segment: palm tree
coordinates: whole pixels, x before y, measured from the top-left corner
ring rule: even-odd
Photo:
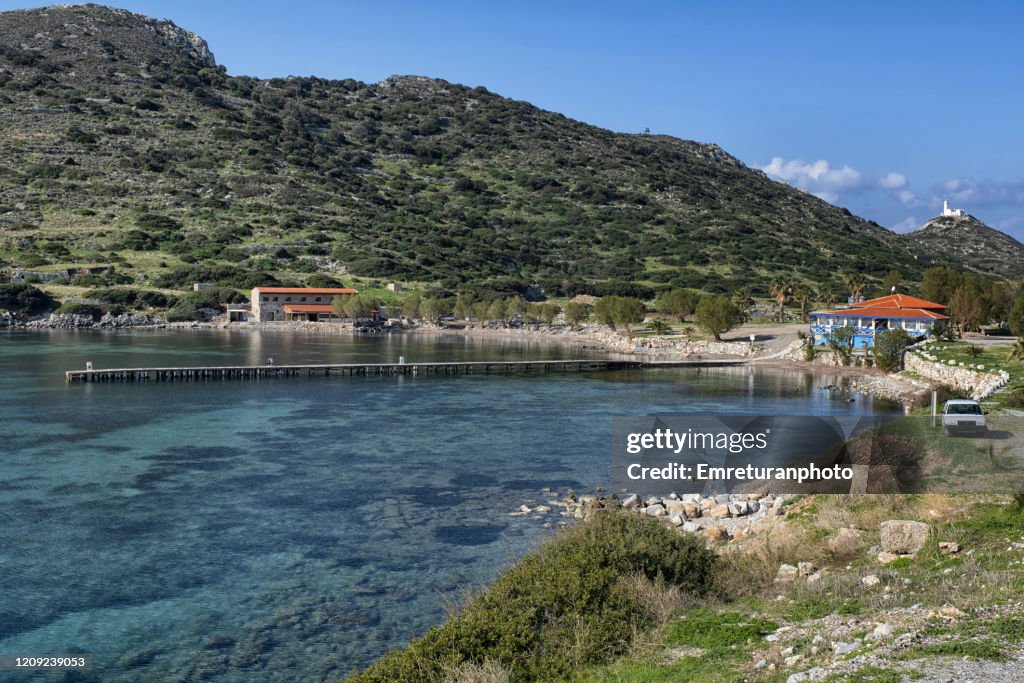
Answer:
[[[1012,348],[1010,355],[1010,359],[1019,360],[1024,361],[1024,339],[1019,339]]]
[[[847,273],[842,276],[844,284],[850,292],[851,298],[856,302],[861,296],[866,286],[866,281],[863,275],[859,273]]]
[[[656,318],[650,321],[649,326],[653,333],[657,335],[663,335],[671,332],[671,325],[663,319],[659,318]]]
[[[777,277],[772,282],[770,286],[770,293],[778,305],[778,313],[779,323],[783,322],[784,316],[784,307],[787,296],[792,292],[792,286],[784,277]]]
[[[814,294],[813,288],[803,283],[799,283],[792,288],[792,295],[795,300],[800,303],[801,309],[801,319],[806,321],[808,310],[808,304],[813,300]]]

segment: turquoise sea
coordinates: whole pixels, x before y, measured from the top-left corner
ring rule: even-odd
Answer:
[[[608,484],[612,417],[658,413],[854,415],[893,410],[893,405],[855,394],[852,403],[818,387],[836,378],[770,368],[709,368],[522,377],[367,377],[278,379],[181,384],[65,384],[63,372],[92,361],[95,367],[238,364],[362,361],[559,358],[581,357],[581,351],[539,343],[402,336],[359,337],[208,331],[0,333],[0,654],[93,654],[93,670],[65,680],[334,681],[439,623],[469,587],[479,587],[549,534],[561,518],[509,516],[520,504],[546,501],[542,488],[588,490]],[[0,680],[63,680],[60,675],[0,672]]]

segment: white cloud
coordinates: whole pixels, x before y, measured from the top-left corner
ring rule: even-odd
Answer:
[[[917,207],[926,205],[928,201],[919,197],[913,192],[906,189],[905,189],[894,192],[895,196],[905,207]]]
[[[891,172],[886,175],[877,181],[877,185],[881,188],[889,190],[900,190],[908,186],[908,182],[906,176],[900,173],[895,172]]]
[[[990,206],[995,205],[1024,204],[1024,179],[1012,180],[985,180],[977,181],[967,178],[955,178],[942,183],[939,187],[940,192],[953,203],[966,204],[972,204],[976,206]]]
[[[880,178],[869,177],[848,165],[836,166],[823,158],[810,163],[799,159],[787,160],[783,157],[773,157],[770,163],[759,168],[773,179],[782,181],[808,192],[824,200],[834,204],[840,202],[845,194],[880,189],[890,193],[906,193],[905,197],[896,194],[905,205],[917,205],[919,200],[907,188],[910,184],[904,173],[890,172]]]
[[[838,200],[841,192],[863,187],[864,181],[861,173],[847,165],[835,169],[826,159],[807,163],[797,159],[787,161],[782,157],[773,157],[770,163],[759,168],[773,179],[781,180],[832,203]]]
[[[891,227],[892,230],[899,233],[904,233],[911,232],[917,229],[921,225],[914,216],[908,216],[907,218]]]

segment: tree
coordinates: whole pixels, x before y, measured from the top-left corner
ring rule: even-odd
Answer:
[[[700,328],[709,334],[713,335],[716,341],[721,341],[721,334],[727,332],[742,323],[744,318],[743,312],[725,295],[705,296],[697,306],[695,313],[695,320]]]
[[[903,280],[903,275],[901,271],[897,269],[892,269],[887,272],[882,282],[882,296],[886,296],[893,292],[898,290]]]
[[[45,292],[29,284],[5,284],[0,286],[0,309],[6,309],[15,315],[29,315],[38,313],[49,309],[56,308],[57,302]]]
[[[490,303],[486,301],[479,301],[470,306],[471,316],[474,317],[481,322],[489,319],[488,314]],[[465,317],[471,317],[469,316],[462,316]]]
[[[612,314],[616,327],[625,327],[628,336],[632,336],[632,326],[643,322],[647,312],[646,306],[641,300],[634,297],[614,297]]]
[[[597,300],[594,307],[594,315],[599,323],[611,327],[614,331],[615,327],[614,305],[615,301],[618,297],[610,296],[605,296]]]
[[[848,290],[851,298],[855,301],[861,297],[866,286],[866,281],[864,276],[860,273],[848,272],[842,275],[842,279],[844,284]]]
[[[813,288],[803,283],[799,283],[792,288],[792,297],[800,304],[801,310],[801,320],[806,321],[808,310],[808,305],[813,298],[814,294]]]
[[[420,292],[414,292],[407,295],[402,302],[400,306],[401,313],[406,317],[412,319],[420,317],[420,304],[422,298]]]
[[[1015,360],[1019,360],[1024,361],[1024,338],[1017,340],[1013,346],[1009,358]]]
[[[1008,323],[1013,334],[1024,339],[1024,293],[1021,293],[1014,302],[1010,310],[1008,317]]]
[[[731,299],[733,303],[742,313],[744,322],[749,319],[749,311],[754,306],[755,302],[750,293],[749,288],[744,286],[737,289],[733,292]]]
[[[770,291],[771,295],[775,300],[778,306],[778,322],[783,322],[784,318],[784,305],[787,297],[792,290],[792,286],[786,278],[778,277],[771,282]]]
[[[674,288],[659,295],[654,303],[655,310],[663,315],[675,317],[679,321],[685,321],[686,317],[693,314],[700,297],[698,293],[693,290]]]
[[[649,324],[652,332],[657,335],[663,335],[671,332],[671,325],[665,320],[661,318],[655,318]]]
[[[830,307],[834,306],[838,301],[839,298],[834,288],[826,284],[815,289],[815,298],[824,303],[825,306]]]
[[[440,318],[451,313],[453,304],[451,299],[436,298],[423,299],[420,305],[420,314],[426,319],[438,323]]]
[[[964,283],[962,274],[951,268],[935,267],[924,270],[921,286],[919,290],[921,298],[939,303],[949,301],[954,291]]]
[[[505,313],[508,318],[513,318],[521,315],[527,310],[527,304],[524,298],[520,296],[513,296],[505,300]]]
[[[949,304],[950,311],[959,331],[959,335],[963,337],[965,331],[977,327],[981,319],[983,303],[967,285],[961,285],[953,294]]]
[[[485,315],[487,320],[498,321],[504,321],[506,318],[506,306],[504,300],[496,299],[488,305]]]
[[[565,306],[564,316],[567,323],[573,326],[577,326],[591,315],[591,306],[583,303],[575,302],[570,302]]]
[[[832,329],[828,334],[827,339],[827,345],[836,355],[842,366],[849,366],[855,343],[856,329],[850,326],[845,326]]]
[[[555,318],[562,311],[561,307],[553,303],[545,303],[540,306],[540,318],[545,324],[549,325],[553,324]]]
[[[455,302],[453,310],[455,316],[461,318],[467,318],[473,316],[475,299],[471,294],[459,294]]]
[[[876,367],[887,373],[895,372],[902,369],[903,355],[911,339],[906,331],[901,328],[895,328],[880,332],[876,334],[872,353]]]
[[[372,317],[380,304],[376,297],[366,294],[359,294],[357,295],[337,296],[333,299],[332,304],[334,311],[346,317],[358,319],[363,319]]]

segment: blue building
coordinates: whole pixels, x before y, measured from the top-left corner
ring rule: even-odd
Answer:
[[[873,348],[876,334],[889,329],[904,329],[912,339],[927,337],[933,329],[944,329],[948,317],[939,312],[946,309],[944,305],[901,294],[892,295],[854,303],[843,309],[810,313],[810,331],[816,345],[826,345],[833,330],[840,327],[851,327],[855,330],[854,348]]]

